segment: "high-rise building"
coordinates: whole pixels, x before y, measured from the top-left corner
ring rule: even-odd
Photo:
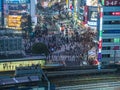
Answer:
[[[35,8],[35,4],[36,0],[4,0],[4,14],[5,20],[4,18],[6,28],[11,28],[19,30],[22,28],[20,28],[21,22],[21,17],[26,14],[27,14],[31,15],[33,22],[34,25],[35,21],[35,10],[36,12]]]
[[[4,21],[3,16],[3,0],[0,0],[0,26],[2,29],[4,22],[3,19]]]
[[[99,9],[99,14],[98,21],[99,21],[98,25],[99,35],[98,34],[99,38],[99,43],[98,47],[99,45],[98,50],[99,48],[98,56],[98,60],[104,64],[115,63],[120,61],[120,47],[119,49],[120,45],[120,0],[101,0],[100,5],[98,9]]]
[[[88,27],[94,30],[96,30],[97,26],[97,10],[98,0],[76,0],[79,2],[77,4],[79,5],[74,5],[78,7],[77,10],[78,8],[77,12],[78,18],[78,22],[81,22],[79,23],[83,25],[80,25],[84,27],[82,28],[88,28]]]

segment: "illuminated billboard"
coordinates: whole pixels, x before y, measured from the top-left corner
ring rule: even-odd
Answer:
[[[8,26],[11,27],[20,27],[21,23],[21,16],[19,16],[9,15],[7,19],[8,21]]]
[[[86,5],[89,6],[97,6],[98,2],[98,0],[86,0]]]
[[[120,16],[120,12],[112,12],[112,15],[116,16]]]
[[[42,66],[46,65],[45,64],[45,60],[26,60],[22,61],[14,61],[4,62],[0,62],[0,71],[13,71],[17,68],[15,67],[21,67],[24,66],[22,67],[29,66],[40,64]]]
[[[102,0],[102,4],[106,6],[120,6],[120,0]]]

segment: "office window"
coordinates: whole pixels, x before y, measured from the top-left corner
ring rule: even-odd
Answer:
[[[120,21],[104,21],[103,24],[120,24]]]
[[[111,42],[113,40],[111,39],[103,39],[103,42]]]
[[[109,58],[110,56],[110,54],[102,54],[102,57],[105,58]]]
[[[112,48],[108,47],[102,47],[102,50],[110,50]]]
[[[106,15],[110,15],[110,12],[105,12],[102,14]]]
[[[106,34],[116,34],[120,33],[120,30],[103,30],[103,33]]]

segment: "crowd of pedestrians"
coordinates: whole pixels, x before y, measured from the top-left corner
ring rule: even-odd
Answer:
[[[83,30],[79,26],[75,28],[74,27],[74,20],[72,18],[70,19],[66,17],[69,17],[69,11],[68,13],[67,8],[62,8],[61,10],[59,6],[58,9],[59,13],[57,18],[55,18],[53,14],[52,18],[51,16],[43,16],[41,21],[41,18],[40,21],[36,29],[35,28],[35,33],[34,38],[30,39],[24,39],[24,42],[25,48],[28,52],[30,51],[30,47],[35,43],[41,42],[46,44],[50,52],[51,52],[49,56],[48,57],[48,61],[57,63],[61,63],[65,65],[85,65],[89,63],[86,61],[85,60],[85,55],[90,49],[96,45],[93,43],[92,42],[92,38],[89,37],[93,37],[95,36],[91,33],[89,32],[85,34],[87,35],[82,35],[79,33]],[[63,30],[58,29],[56,25],[59,25],[61,28],[64,27]],[[66,19],[64,20],[60,18],[62,17],[59,17],[63,15],[64,15]],[[69,20],[69,23],[63,22],[67,20]],[[55,34],[56,31],[60,33]],[[88,42],[88,38],[90,39]],[[51,8],[54,9],[54,8],[55,7]],[[54,33],[53,31],[54,28]],[[56,8],[55,10],[57,10]],[[88,45],[89,43],[89,47]]]

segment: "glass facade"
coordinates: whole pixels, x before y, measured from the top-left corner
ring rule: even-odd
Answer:
[[[102,35],[101,35],[101,31],[99,31],[99,36],[101,36],[102,40],[103,44],[102,42],[102,57],[101,62],[104,63],[108,64],[112,62],[113,63],[118,62],[120,59],[120,50],[119,48],[115,49],[114,51],[114,47],[120,47],[120,16],[118,14],[120,13],[118,13],[120,10],[120,6],[103,6],[103,14],[100,18],[104,19],[103,20],[101,23],[102,23],[102,27],[101,24],[100,25],[102,29],[101,28],[102,32]],[[115,51],[116,49],[117,54],[115,56]],[[114,57],[118,56],[117,57],[117,58]]]
[[[1,21],[2,23],[2,1],[4,0],[0,0],[0,26],[2,25]]]

